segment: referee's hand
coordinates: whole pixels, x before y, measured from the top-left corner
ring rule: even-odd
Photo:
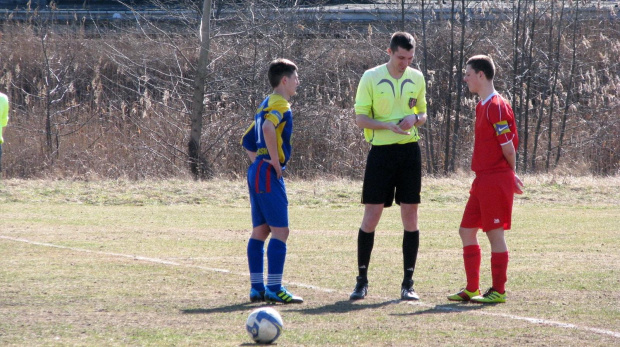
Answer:
[[[413,128],[419,120],[418,116],[416,114],[412,114],[407,116],[402,119],[397,123],[400,128],[405,131],[406,131]]]
[[[398,124],[390,123],[385,123],[386,125],[386,129],[388,129],[398,134],[406,135],[410,135],[410,132],[403,130]]]

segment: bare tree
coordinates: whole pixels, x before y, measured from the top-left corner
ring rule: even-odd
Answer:
[[[204,0],[203,6],[202,19],[200,30],[201,34],[201,40],[199,58],[193,85],[193,90],[191,120],[191,127],[190,140],[188,144],[188,149],[191,171],[195,179],[204,178],[209,174],[206,159],[201,156],[201,141],[203,121],[203,105],[205,93],[205,83],[209,61],[210,35],[211,0]]]
[[[453,71],[455,62],[454,53],[455,45],[454,41],[455,19],[455,4],[456,0],[452,0],[451,3],[450,30],[450,56],[448,74],[448,88],[446,106],[445,142],[444,157],[444,174],[447,174],[450,170],[450,150],[451,144],[450,140],[452,137],[451,132],[453,131],[451,127],[452,109],[452,104],[453,78],[454,80]]]
[[[289,174],[305,179],[327,174],[359,179],[368,146],[351,120],[356,86],[364,70],[385,62],[385,36],[401,26],[404,3],[408,27],[421,25],[419,65],[427,79],[429,123],[420,131],[425,137],[426,169],[428,173],[451,172],[470,163],[461,153],[468,145],[470,124],[461,116],[474,110],[475,98],[462,93],[460,72],[469,48],[489,52],[500,66],[516,67],[512,73],[499,74],[497,84],[510,92],[527,144],[519,150],[525,170],[532,171],[545,159],[553,169],[553,161],[586,163],[593,173],[613,172],[617,168],[614,135],[617,131],[615,96],[617,75],[615,64],[618,35],[613,22],[592,21],[581,12],[575,24],[564,13],[577,7],[562,4],[562,10],[543,18],[546,4],[532,0],[516,2],[513,21],[495,17],[495,11],[483,12],[488,3],[452,2],[456,11],[450,14],[450,6],[423,1],[416,7],[402,0],[391,0],[392,7],[368,23],[336,21],[325,8],[310,9],[290,7],[291,2],[256,0],[211,3],[221,11],[217,19],[211,17],[203,37],[210,39],[204,88],[196,88],[199,61],[198,28],[201,11],[191,2],[182,11],[169,7],[166,21],[155,20],[136,9],[130,20],[104,21],[75,19],[72,23],[55,23],[45,35],[35,20],[5,27],[0,58],[6,69],[0,84],[9,92],[15,116],[13,126],[16,135],[8,145],[11,175],[27,178],[49,173],[53,162],[53,174],[80,177],[92,174],[104,178],[186,177],[192,175],[189,142],[194,146],[196,178],[208,177],[208,173],[240,178],[247,168],[247,160],[238,140],[250,121],[261,95],[270,90],[264,73],[269,61],[282,55],[299,63],[303,81],[293,101],[296,114],[296,148]],[[581,77],[574,75],[584,63],[591,67]],[[588,100],[590,109],[578,107],[578,100]],[[592,117],[588,110],[595,109],[604,116]],[[193,114],[201,115],[194,120],[203,124],[190,123]],[[195,91],[203,93],[194,103]]]
[[[435,156],[434,147],[433,124],[435,122],[434,111],[434,107],[429,105],[427,109],[428,119],[425,125],[422,129],[422,133],[427,134],[428,138],[425,145],[426,159],[428,169],[431,173],[436,174],[438,170],[437,167],[437,160]],[[428,85],[429,74],[428,67],[428,55],[426,22],[425,13],[425,0],[421,0],[422,39],[423,53],[422,71],[427,81],[427,87]]]
[[[515,108],[517,100],[516,97],[519,83],[520,79],[519,72],[519,42],[521,15],[522,11],[521,0],[517,0],[516,5],[513,1],[513,41],[512,68],[513,72],[512,91],[511,93],[512,97],[511,103]]]
[[[547,35],[547,44],[548,42],[546,57],[546,67],[543,73],[537,75],[537,84],[541,86],[542,90],[539,95],[538,103],[538,109],[534,134],[533,139],[534,143],[532,153],[530,165],[531,169],[535,172],[537,169],[537,154],[545,108],[545,104],[549,96],[550,84],[550,77],[553,65],[552,60],[554,55],[553,50],[553,32],[555,21],[555,2],[551,2],[551,8],[549,14],[548,26],[549,30]]]
[[[555,166],[557,167],[562,153],[563,143],[566,130],[566,124],[570,107],[572,104],[572,97],[573,81],[576,65],[576,58],[577,44],[576,40],[579,26],[579,2],[576,2],[574,12],[573,30],[572,47],[572,53],[571,66],[566,94],[565,103],[560,128],[560,133],[558,142],[557,152],[555,160]]]
[[[532,85],[533,55],[533,50],[535,43],[535,27],[537,20],[536,5],[536,1],[533,0],[533,6],[531,14],[531,26],[529,31],[528,40],[529,42],[527,52],[527,66],[525,72],[525,83],[526,91],[523,120],[524,119],[522,138],[523,140],[523,172],[527,172],[527,168],[529,131],[529,117],[531,95],[533,87]]]
[[[461,0],[461,15],[460,19],[461,23],[461,27],[458,65],[456,69],[456,94],[455,119],[452,140],[452,155],[450,159],[450,171],[455,171],[455,159],[458,155],[457,143],[459,142],[460,123],[461,101],[463,86],[463,80],[462,75],[464,59],[466,22],[466,5],[465,0]]]
[[[552,83],[551,92],[548,115],[548,120],[547,133],[548,131],[547,148],[545,158],[545,169],[548,173],[550,166],[550,160],[552,153],[553,125],[553,119],[555,104],[556,89],[558,82],[558,77],[560,62],[560,47],[562,40],[562,35],[563,21],[565,9],[565,0],[563,0],[559,18],[558,29],[555,52]]]

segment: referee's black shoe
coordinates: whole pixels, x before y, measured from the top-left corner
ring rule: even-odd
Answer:
[[[420,299],[418,295],[413,288],[413,285],[414,281],[410,279],[408,280],[404,280],[401,286],[401,300],[407,300],[409,301],[414,300],[418,300]]]
[[[351,294],[350,296],[350,300],[357,300],[364,299],[368,292],[368,282],[366,278],[362,278],[361,276],[357,276],[356,278],[357,282],[354,290]]]

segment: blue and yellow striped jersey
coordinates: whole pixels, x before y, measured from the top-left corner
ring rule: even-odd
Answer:
[[[269,155],[262,131],[262,126],[265,121],[269,121],[273,123],[275,127],[277,140],[279,161],[283,168],[288,161],[292,152],[291,139],[293,124],[292,113],[289,102],[280,95],[275,93],[270,95],[260,104],[254,117],[254,121],[245,132],[241,140],[241,143],[245,149],[257,153],[256,160],[267,159],[271,159]]]

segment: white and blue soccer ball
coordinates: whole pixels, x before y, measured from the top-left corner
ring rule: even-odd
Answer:
[[[283,330],[283,321],[278,311],[270,307],[261,307],[251,312],[246,322],[246,330],[253,340],[258,343],[269,344],[275,342],[281,334]]]

